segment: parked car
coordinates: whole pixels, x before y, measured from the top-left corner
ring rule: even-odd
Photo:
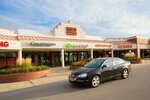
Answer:
[[[129,75],[130,70],[131,72],[131,63],[128,61],[122,60],[124,59],[113,57],[109,57],[111,58],[98,58],[93,60],[88,63],[83,67],[79,69],[72,72],[69,76],[69,82],[72,83],[87,83],[93,87],[98,87],[101,82],[114,78],[119,77],[121,77],[122,79],[126,79]]]

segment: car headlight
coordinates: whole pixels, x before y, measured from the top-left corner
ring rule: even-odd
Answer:
[[[82,78],[87,77],[87,73],[84,73],[77,76],[80,78]]]

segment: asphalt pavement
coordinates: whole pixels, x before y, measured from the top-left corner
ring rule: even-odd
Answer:
[[[42,85],[39,85],[31,87],[4,92],[0,93],[0,100],[150,100],[150,77],[149,79],[150,73],[150,62],[149,64],[139,65],[135,66],[135,64],[132,68],[132,71],[130,75],[127,79],[114,79],[100,84],[100,86],[96,88],[91,88],[87,86],[76,86],[72,85],[66,80],[50,83]]]

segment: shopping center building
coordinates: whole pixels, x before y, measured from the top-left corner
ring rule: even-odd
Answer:
[[[0,67],[3,67],[14,66],[16,62],[16,59],[20,59],[20,63],[23,58],[31,57],[32,59],[32,64],[35,65],[46,65],[52,67],[59,66],[66,67],[64,66],[69,66],[72,62],[82,60],[89,58],[108,57],[114,56],[117,57],[123,57],[125,53],[135,52],[133,53],[135,53],[137,57],[148,58],[150,57],[150,40],[146,38],[137,37],[121,38],[107,38],[106,40],[102,40],[102,38],[97,36],[90,36],[86,35],[85,31],[79,26],[81,25],[73,24],[71,20],[67,23],[62,22],[57,25],[49,32],[44,32],[34,31],[30,30],[18,29],[18,33],[14,33],[14,30],[12,30],[0,28]]]

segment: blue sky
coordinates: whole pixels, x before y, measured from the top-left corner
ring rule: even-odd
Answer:
[[[150,0],[0,0],[0,28],[14,29],[17,33],[17,29],[25,29],[34,30],[45,31],[49,31],[56,25],[61,22],[67,22],[68,20],[72,20],[74,24],[79,24],[86,32],[86,34],[91,35],[101,36],[102,38],[111,37],[119,37],[136,36],[134,35],[145,37],[150,37]]]

